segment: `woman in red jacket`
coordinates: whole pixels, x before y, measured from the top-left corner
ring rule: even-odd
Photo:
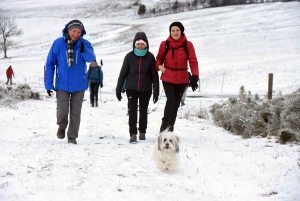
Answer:
[[[12,84],[12,76],[14,76],[14,74],[13,70],[11,66],[10,65],[6,71],[7,79],[6,85],[8,85],[9,81],[11,86]]]
[[[167,129],[172,132],[173,132],[178,110],[183,93],[187,84],[192,87],[192,90],[195,91],[198,87],[199,74],[198,63],[194,47],[192,43],[188,41],[184,32],[184,26],[179,22],[174,22],[170,25],[169,30],[170,34],[166,41],[161,42],[160,46],[159,51],[156,58],[156,69],[162,71],[161,78],[165,93],[167,98],[161,125],[160,132],[161,132]],[[190,69],[192,76],[189,84],[188,64],[189,63]]]

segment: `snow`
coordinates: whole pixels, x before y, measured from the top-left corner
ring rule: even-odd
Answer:
[[[48,1],[42,0],[38,1],[2,0],[0,4],[1,9],[9,9],[24,34],[14,38],[15,44],[8,52],[9,59],[0,59],[0,84],[6,83],[5,70],[11,64],[16,74],[12,81],[18,84],[28,83],[33,90],[42,93],[42,100],[30,100],[18,103],[16,110],[0,106],[0,200],[8,201],[63,200],[162,200],[217,201],[221,200],[234,201],[271,201],[297,201],[300,196],[300,146],[295,144],[281,145],[277,143],[275,138],[259,138],[243,139],[216,126],[209,120],[198,119],[195,115],[201,108],[207,108],[214,102],[225,102],[227,94],[237,94],[241,85],[254,94],[266,95],[268,88],[268,73],[274,73],[273,88],[276,94],[280,92],[284,94],[290,93],[299,88],[300,65],[300,19],[300,2],[258,4],[205,9],[151,18],[141,18],[131,17],[133,12],[128,9],[115,13],[113,6],[105,8],[106,4],[100,4],[95,1],[77,1],[65,2],[56,0]],[[126,96],[120,103],[115,96],[115,89],[120,68],[125,54],[131,50],[133,37],[137,31],[145,31],[149,40],[150,51],[156,56],[160,42],[167,38],[170,23],[177,20],[183,23],[187,37],[194,43],[199,62],[201,84],[200,91],[193,92],[189,89],[185,107],[180,107],[174,133],[180,137],[180,165],[177,170],[169,172],[161,172],[155,165],[151,157],[152,149],[158,134],[166,98],[162,92],[158,104],[150,102],[146,140],[133,144],[129,143],[127,107]],[[43,85],[43,68],[47,54],[53,41],[60,36],[64,25],[74,18],[81,19],[87,31],[86,39],[93,43],[98,60],[103,59],[104,86],[101,90],[101,102],[98,108],[91,108],[88,101],[84,101],[79,136],[77,145],[72,145],[56,137],[56,101],[54,97],[48,98]],[[212,98],[191,98],[196,94],[211,94]],[[147,0],[145,4],[149,7],[159,2]],[[109,5],[116,5],[118,1],[111,0]],[[125,7],[129,5],[128,1],[122,1]],[[89,91],[85,92],[85,98],[89,98]]]

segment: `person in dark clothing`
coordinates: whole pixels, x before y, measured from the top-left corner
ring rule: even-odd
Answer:
[[[125,80],[126,78],[126,92],[128,100],[129,108],[129,123],[130,143],[137,143],[137,130],[139,131],[139,140],[144,140],[147,138],[145,137],[147,126],[147,112],[150,98],[153,90],[153,102],[156,103],[158,99],[159,89],[159,80],[158,73],[155,68],[155,58],[153,54],[149,50],[149,43],[146,34],[143,32],[137,32],[133,40],[133,50],[128,53],[125,57],[123,63],[119,76],[116,89],[116,95],[118,100],[121,101],[122,97],[121,95],[122,89]],[[139,101],[139,128],[137,129],[137,111],[138,103]]]
[[[6,71],[7,80],[6,84],[7,86],[9,82],[11,86],[12,84],[12,76],[14,76],[14,72],[11,66],[9,66]]]
[[[98,107],[98,95],[99,87],[103,88],[103,72],[100,66],[98,65],[96,60],[94,60],[90,65],[87,74],[88,80],[90,87],[90,101],[91,107],[95,107],[94,106]]]
[[[156,69],[162,71],[161,78],[165,93],[167,98],[161,125],[160,132],[161,132],[167,129],[172,132],[173,132],[178,110],[181,100],[183,94],[189,81],[188,65],[188,61],[192,75],[189,85],[194,92],[198,88],[198,84],[197,84],[199,77],[198,63],[194,47],[192,43],[188,41],[184,32],[184,27],[181,22],[173,22],[169,27],[170,36],[167,38],[169,45],[169,49],[166,53],[166,41],[161,42],[158,53],[156,59]],[[184,47],[185,43],[188,51],[188,56]]]

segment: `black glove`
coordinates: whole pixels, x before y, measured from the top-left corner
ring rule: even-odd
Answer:
[[[158,100],[158,95],[153,95],[153,99],[154,105]]]
[[[125,87],[124,89],[123,87],[121,90],[122,93],[125,93],[126,91]]]
[[[194,75],[192,75],[189,85],[191,87],[193,91],[194,92],[198,87],[198,80],[199,80],[198,76]]]
[[[84,45],[85,44],[81,43],[80,52],[83,53],[84,51]]]
[[[101,66],[103,66],[103,63],[102,58],[100,62]]]
[[[102,89],[103,86],[103,82],[100,82],[100,86]]]
[[[51,96],[52,96],[53,91],[51,90],[47,90],[48,95]]]
[[[121,101],[122,97],[120,92],[117,92],[116,95],[118,100]]]

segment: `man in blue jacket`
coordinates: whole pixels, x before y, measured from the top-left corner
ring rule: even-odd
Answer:
[[[90,42],[82,38],[86,33],[84,26],[79,20],[72,20],[62,29],[63,36],[55,40],[49,52],[44,69],[44,84],[49,96],[51,96],[54,90],[56,91],[57,105],[57,123],[59,126],[57,133],[57,137],[60,139],[64,139],[67,126],[68,126],[67,135],[68,139],[68,143],[77,144],[76,138],[78,138],[78,134],[80,123],[82,103],[84,97],[84,93],[88,86],[86,71],[86,62],[91,62],[95,60],[94,50]],[[55,79],[55,85],[53,84]]]

